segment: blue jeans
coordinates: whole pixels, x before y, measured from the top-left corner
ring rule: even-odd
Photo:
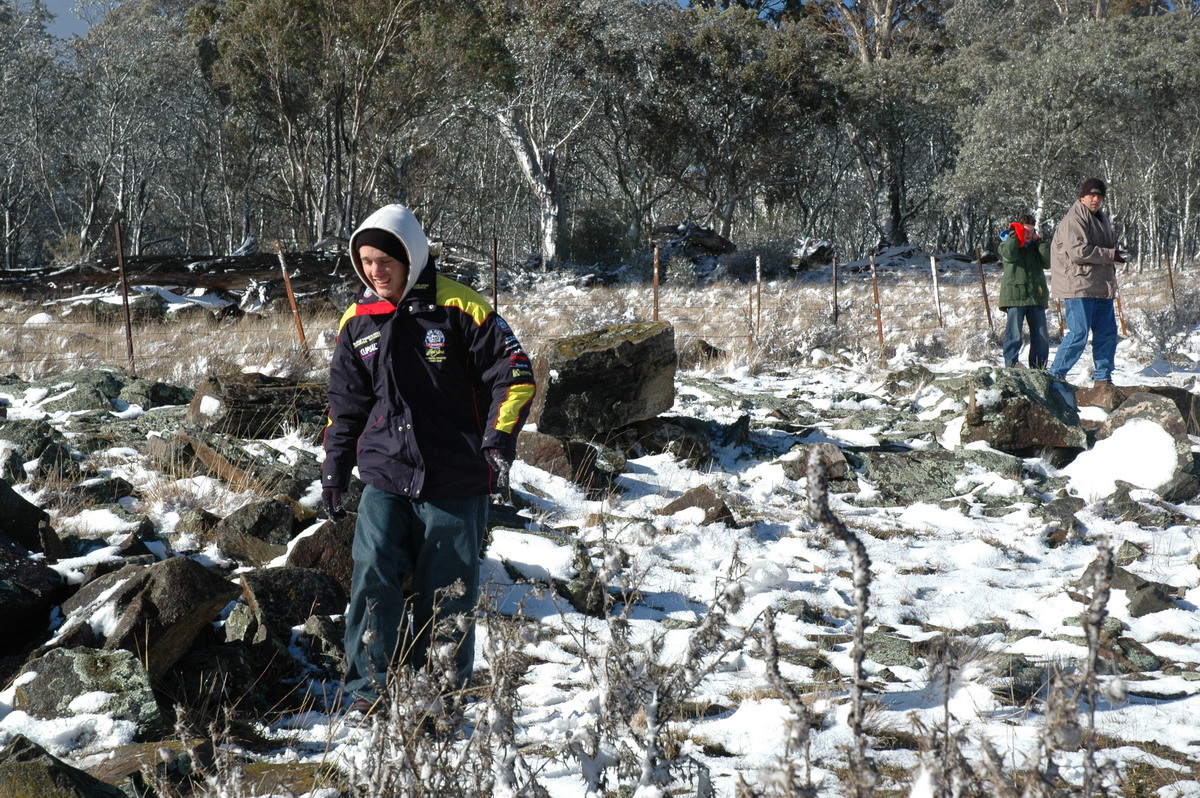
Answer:
[[[1029,359],[1029,367],[1042,370],[1048,362],[1049,344],[1046,319],[1046,309],[1040,305],[1007,307],[1007,321],[1003,349],[1006,368],[1018,365],[1022,344],[1024,322],[1028,322],[1030,342]]]
[[[1090,331],[1092,342],[1092,354],[1094,365],[1093,380],[1111,380],[1117,342],[1117,329],[1113,300],[1097,298],[1067,298],[1064,302],[1067,332],[1057,350],[1055,359],[1050,370],[1051,375],[1064,379],[1079,359],[1087,345]]]
[[[344,683],[345,693],[374,701],[386,687],[389,666],[401,663],[420,668],[426,664],[435,626],[438,622],[436,644],[449,643],[455,646],[459,685],[465,685],[473,670],[475,626],[474,614],[479,592],[479,551],[486,527],[487,497],[447,500],[420,501],[367,486],[360,500],[352,550],[354,563],[345,639],[347,665]],[[461,579],[464,589],[461,596],[451,597],[441,592]],[[461,622],[438,623],[456,613],[462,614]]]

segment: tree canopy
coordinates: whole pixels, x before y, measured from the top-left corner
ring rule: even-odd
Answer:
[[[413,206],[431,231],[465,253],[487,253],[495,236],[505,260],[596,262],[647,252],[654,229],[690,221],[713,227],[745,248],[782,251],[801,238],[826,238],[847,258],[902,241],[938,249],[983,247],[1010,217],[1029,210],[1051,228],[1088,175],[1106,178],[1114,221],[1128,245],[1145,256],[1195,257],[1200,248],[1200,4],[1151,0],[719,0],[284,0],[90,0],[82,5],[93,23],[85,36],[60,41],[47,33],[48,14],[39,0],[0,0],[0,267],[99,257],[111,250],[111,223],[120,218],[135,253],[221,254],[253,234],[305,249],[330,236],[344,237],[377,205],[398,200]]]

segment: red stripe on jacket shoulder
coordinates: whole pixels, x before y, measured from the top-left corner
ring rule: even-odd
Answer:
[[[362,316],[388,314],[393,313],[396,309],[395,305],[385,300],[380,300],[375,302],[361,303],[356,303],[350,306],[344,313],[339,322],[338,328],[339,332],[351,318]]]

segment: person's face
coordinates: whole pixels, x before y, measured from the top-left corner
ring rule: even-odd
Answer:
[[[402,298],[408,279],[408,266],[385,252],[371,246],[362,246],[358,252],[363,269],[376,294],[382,298],[394,302]]]
[[[1083,196],[1081,200],[1090,210],[1094,212],[1098,211],[1104,201],[1104,197],[1094,193]]]

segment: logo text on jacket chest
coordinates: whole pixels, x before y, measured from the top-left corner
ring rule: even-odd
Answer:
[[[426,332],[424,341],[425,351],[425,357],[428,363],[440,363],[446,361],[446,338],[444,332],[438,329],[431,329]]]
[[[379,346],[380,332],[376,331],[360,339],[354,341],[353,346],[357,351],[361,359],[365,360],[371,357],[377,353]]]

